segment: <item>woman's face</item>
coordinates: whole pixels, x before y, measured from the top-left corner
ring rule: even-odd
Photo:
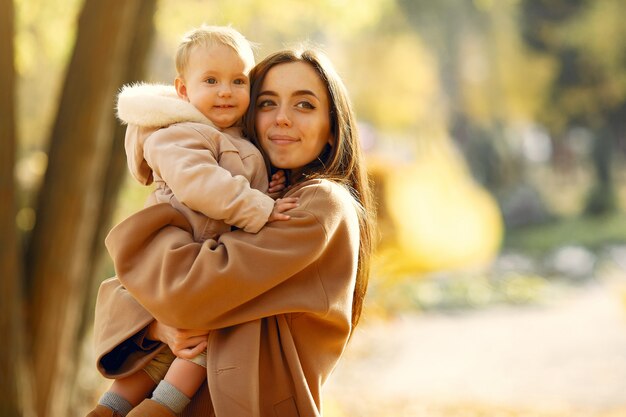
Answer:
[[[256,103],[255,128],[261,146],[267,154],[273,166],[277,168],[298,170],[317,158],[326,144],[332,142],[330,130],[329,107],[329,100],[326,87],[314,69],[309,64],[302,62],[292,62],[277,65],[269,70],[262,84]]]

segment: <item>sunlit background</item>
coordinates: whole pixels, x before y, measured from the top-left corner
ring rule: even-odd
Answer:
[[[281,0],[158,0],[146,81],[170,84],[174,77],[173,55],[182,33],[201,24],[231,24],[257,44],[258,60],[277,49],[305,42],[320,46],[329,54],[348,87],[358,117],[369,170],[376,189],[380,235],[363,322],[326,389],[325,415],[331,417],[408,416],[626,416],[626,24],[626,2],[617,0]],[[76,20],[84,2],[76,0],[16,0],[15,4],[18,152],[15,171],[20,191],[17,224],[27,237],[36,222],[36,197],[46,171],[48,143],[76,34]],[[90,328],[86,326],[72,399],[74,416],[82,416],[108,384],[94,369]],[[150,190],[127,180],[120,194],[114,222],[140,208]],[[113,274],[110,264],[98,271],[97,282]]]

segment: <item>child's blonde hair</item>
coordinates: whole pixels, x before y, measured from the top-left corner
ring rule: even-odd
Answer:
[[[252,49],[252,45],[241,33],[229,26],[211,26],[202,24],[202,26],[192,29],[184,35],[178,47],[176,55],[176,69],[179,77],[182,77],[187,66],[191,51],[197,46],[209,46],[217,44],[222,44],[230,47],[240,56],[244,63],[246,75],[251,70],[255,63],[254,54]]]

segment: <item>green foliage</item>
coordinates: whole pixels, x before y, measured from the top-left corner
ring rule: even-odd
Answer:
[[[553,128],[562,129],[576,123],[583,124],[595,129],[606,123],[611,123],[614,113],[621,111],[624,107],[626,96],[626,78],[623,73],[626,68],[626,49],[622,42],[611,42],[606,39],[623,39],[626,32],[620,18],[624,12],[624,2],[612,0],[597,2],[585,0],[566,2],[536,1],[528,0],[522,2],[522,30],[526,40],[533,47],[545,54],[553,57],[558,64],[558,73],[552,88],[552,99],[544,110],[552,118],[544,118],[552,122]]]
[[[515,230],[508,230],[505,237],[504,248],[534,254],[542,254],[566,245],[578,245],[593,249],[598,249],[610,243],[626,244],[626,215],[622,213],[613,213],[600,217],[579,217],[558,220],[545,224],[522,228]]]
[[[420,276],[408,276],[387,281],[382,277],[372,285],[368,295],[368,310],[382,316],[392,315],[408,311],[435,311],[460,312],[506,304],[521,305],[537,304],[546,300],[551,291],[550,284],[547,279],[534,273],[509,272],[501,273],[488,272],[480,273],[465,271],[458,271]]]

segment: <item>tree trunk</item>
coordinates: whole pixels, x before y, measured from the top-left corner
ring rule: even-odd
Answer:
[[[12,0],[0,0],[0,203],[0,333],[5,339],[0,357],[0,416],[19,416],[23,414],[21,398],[28,395],[25,391],[28,385],[24,379],[29,374],[23,370],[26,365],[24,331],[26,327],[21,314],[22,308],[22,274],[21,270],[19,236],[16,225],[16,188],[14,174],[16,147],[15,104],[15,72],[13,63],[14,49],[13,43],[14,35],[14,9]]]
[[[113,122],[113,139],[106,170],[100,190],[102,190],[100,209],[98,217],[98,227],[93,244],[92,259],[96,260],[89,276],[95,277],[99,268],[99,260],[105,252],[104,240],[109,230],[119,191],[126,175],[126,152],[124,148],[124,139],[126,132],[126,126],[121,124],[115,117],[111,107],[111,114]],[[146,63],[154,35],[154,24],[153,17],[156,10],[156,0],[141,0],[134,25],[135,29],[130,44],[125,62],[126,66],[122,77],[121,84],[127,84],[139,81],[144,79]],[[89,316],[92,309],[88,308],[86,316]]]
[[[69,65],[50,144],[48,169],[39,198],[36,223],[27,252],[26,269],[30,293],[29,323],[33,333],[32,348],[37,397],[36,415],[54,417],[66,414],[76,356],[80,323],[86,291],[91,281],[89,276],[94,235],[97,231],[102,192],[101,187],[111,151],[112,129],[111,111],[128,56],[129,41],[134,33],[139,2],[119,0],[110,1],[86,0],[79,18],[76,45]]]
[[[104,240],[111,226],[111,222],[118,198],[118,194],[127,172],[127,166],[124,142],[126,127],[117,120],[114,115],[114,107],[110,106],[111,113],[110,117],[113,133],[109,158],[103,180],[99,187],[101,194],[101,203],[99,208],[97,229],[93,237],[91,256],[92,262],[86,275],[89,281],[85,288],[83,309],[78,337],[83,343],[93,323],[96,294],[102,279],[108,277],[104,273],[109,264],[104,245]],[[156,10],[157,0],[140,0],[134,27],[127,56],[124,62],[125,67],[120,84],[126,84],[143,80],[145,76],[146,65],[155,31],[153,17]],[[80,380],[84,366],[94,367],[90,357],[78,357],[73,372],[75,382],[71,396],[70,409],[78,409],[85,404],[85,400],[94,394],[89,383],[85,389]]]
[[[592,158],[596,179],[596,181],[588,195],[585,208],[585,213],[594,216],[599,216],[607,214],[615,210],[617,206],[617,199],[611,171],[612,156],[614,151],[614,134],[607,128],[603,128],[598,130],[596,137],[593,143]]]

